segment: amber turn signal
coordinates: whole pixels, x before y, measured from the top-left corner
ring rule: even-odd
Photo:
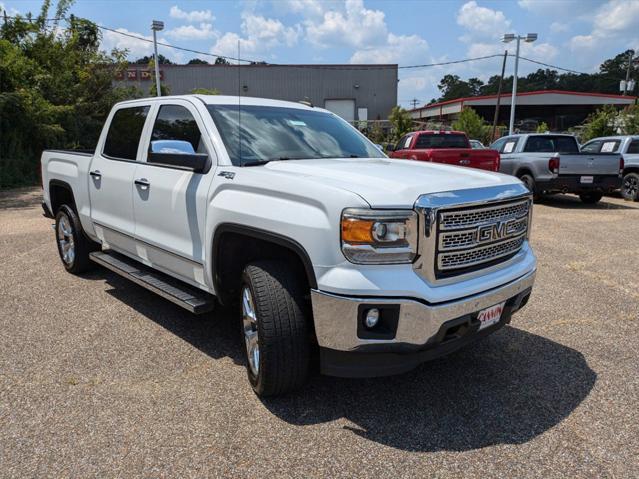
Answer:
[[[364,220],[357,218],[343,218],[341,224],[342,241],[351,244],[366,244],[373,243],[374,241],[372,230],[375,222],[370,220]]]

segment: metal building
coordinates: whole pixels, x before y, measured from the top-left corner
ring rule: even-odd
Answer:
[[[372,65],[278,65],[258,64],[237,66],[233,65],[194,65],[161,65],[162,84],[168,86],[171,94],[187,94],[198,88],[215,89],[224,95],[239,95],[294,101],[307,100],[318,106],[326,108],[350,121],[385,120],[397,102],[398,69],[396,64]],[[115,80],[119,83],[135,85],[147,93],[152,85],[152,75],[147,66],[131,64],[124,74]]]

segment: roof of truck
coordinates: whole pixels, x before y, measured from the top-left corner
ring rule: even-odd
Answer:
[[[315,107],[305,103],[244,96],[214,95],[188,94],[190,95],[176,95],[157,97],[150,97],[124,101],[119,104],[178,99],[182,99],[191,100],[195,98],[208,105],[240,105],[263,106],[268,106],[286,108],[294,108],[306,110],[318,110],[327,111],[322,108]]]

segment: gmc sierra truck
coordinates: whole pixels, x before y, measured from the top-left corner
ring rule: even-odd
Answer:
[[[401,138],[389,154],[391,158],[415,160],[476,168],[491,171],[499,171],[500,163],[500,154],[495,150],[473,148],[466,134],[458,131],[418,131],[409,133]]]
[[[625,200],[634,201],[639,200],[639,135],[627,135],[625,136],[616,136],[596,138],[582,145],[581,151],[588,153],[617,153],[623,155],[624,162],[623,175],[621,186],[621,194]]]
[[[535,200],[546,194],[559,193],[576,193],[585,204],[596,204],[604,194],[619,189],[624,165],[624,158],[619,153],[600,153],[580,152],[575,136],[564,134],[549,134],[520,134],[502,137],[490,146],[501,153],[500,171],[518,177],[533,192]]]
[[[301,104],[255,98],[190,95],[126,101],[113,106],[93,154],[68,151],[44,151],[42,161],[45,215],[55,217],[55,238],[63,267],[77,275],[97,263],[197,314],[209,313],[217,303],[237,308],[237,321],[243,340],[249,381],[257,395],[279,395],[302,385],[316,363],[324,374],[347,377],[380,376],[404,372],[427,360],[455,350],[502,327],[529,300],[536,270],[536,259],[528,243],[532,206],[530,191],[513,176],[435,164],[391,160],[347,122],[325,110]]]

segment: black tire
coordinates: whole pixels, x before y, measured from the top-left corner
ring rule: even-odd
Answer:
[[[524,184],[533,194],[533,200],[535,201],[539,200],[541,196],[538,190],[533,176],[527,173],[526,173],[519,176],[518,177]]]
[[[583,203],[588,204],[595,204],[599,202],[603,196],[603,194],[601,193],[591,192],[593,193],[583,193],[579,195],[580,198]]]
[[[635,201],[639,200],[639,173],[631,172],[624,175],[622,182],[621,190],[621,194],[623,198],[629,201]]]
[[[95,264],[89,258],[89,253],[99,248],[98,244],[87,238],[83,231],[80,221],[72,207],[63,204],[59,209],[56,215],[55,232],[56,242],[61,261],[66,270],[73,274],[79,274],[88,271],[93,268]],[[65,260],[65,256],[63,252],[63,247],[60,240],[61,231],[60,222],[65,220],[68,227],[69,233],[66,237],[72,237],[74,254],[72,260]]]
[[[250,367],[248,346],[244,348],[247,361],[246,365],[249,380],[255,393],[260,396],[273,396],[287,393],[300,387],[306,382],[310,367],[310,350],[309,329],[306,314],[308,307],[305,300],[306,291],[303,278],[284,262],[276,260],[263,260],[248,264],[243,271],[240,292],[240,318],[243,345],[247,344],[244,329],[244,308],[242,304],[245,287],[251,292],[256,318],[259,349],[257,375]]]

